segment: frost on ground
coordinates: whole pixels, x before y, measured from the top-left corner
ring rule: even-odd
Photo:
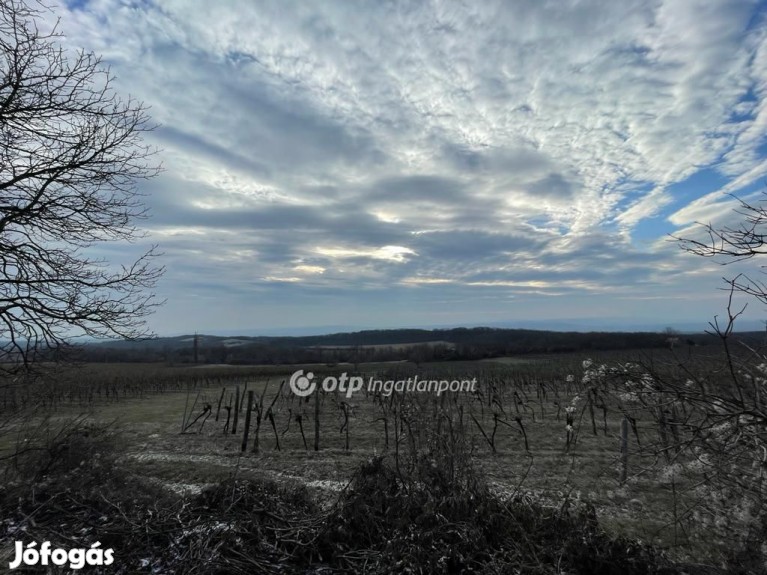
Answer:
[[[184,496],[189,495],[199,495],[204,489],[216,485],[211,483],[201,483],[203,484],[191,483],[163,482],[164,486],[176,494]]]

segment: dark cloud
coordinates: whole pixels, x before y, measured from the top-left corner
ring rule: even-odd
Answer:
[[[543,242],[533,237],[501,234],[478,231],[452,231],[450,232],[436,232],[424,233],[416,235],[410,244],[419,255],[434,260],[461,260],[477,262],[502,255],[509,254],[512,258],[514,253],[523,252],[529,254],[537,251],[543,246]]]
[[[370,199],[407,204],[411,202],[443,204],[453,205],[457,202],[469,200],[470,196],[466,192],[465,185],[459,180],[440,176],[424,175],[406,176],[389,177],[378,181],[371,186],[369,194]]]
[[[227,166],[259,176],[267,176],[271,175],[271,169],[265,164],[253,158],[216,144],[201,136],[185,132],[181,129],[170,126],[161,126],[154,132],[153,137],[158,140],[160,146],[180,149],[189,154],[207,158],[215,161],[223,166]]]
[[[568,199],[574,192],[572,184],[560,174],[551,174],[546,177],[531,184],[527,187],[527,191],[533,195],[539,195],[545,197],[554,197],[560,199]]]

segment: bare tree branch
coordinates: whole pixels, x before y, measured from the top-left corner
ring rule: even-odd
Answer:
[[[132,99],[123,100],[112,90],[110,73],[96,55],[82,51],[71,55],[60,46],[57,28],[42,33],[38,24],[45,5],[30,6],[19,0],[0,0],[0,363],[22,367],[61,348],[72,335],[136,337],[146,336],[145,318],[158,304],[152,290],[164,269],[154,264],[158,253],[155,246],[130,264],[116,269],[106,261],[89,256],[93,247],[103,242],[132,242],[144,236],[135,223],[148,216],[135,182],[156,176],[162,167],[152,162],[155,152],[142,142],[144,133],[154,128],[143,104]]]

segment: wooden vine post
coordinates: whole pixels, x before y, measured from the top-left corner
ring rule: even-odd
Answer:
[[[241,451],[245,452],[247,448],[253,404],[254,392],[253,390],[249,390],[248,393],[247,405],[245,419],[245,427],[243,435],[243,439],[241,447]]]
[[[236,433],[240,408],[240,386],[236,386],[235,401],[233,417],[232,428],[231,432],[234,436]]]
[[[320,438],[320,386],[317,386],[314,393],[315,394],[314,401],[314,450],[319,452]]]
[[[625,484],[627,479],[628,467],[628,437],[629,423],[628,418],[624,416],[621,422],[621,484]]]

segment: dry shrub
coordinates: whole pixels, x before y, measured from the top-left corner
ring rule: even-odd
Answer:
[[[56,421],[48,416],[34,425],[20,429],[14,451],[4,457],[2,463],[3,484],[8,488],[38,488],[53,484],[64,485],[88,483],[103,483],[114,470],[117,459],[120,453],[111,424],[94,424],[82,416]]]
[[[680,572],[652,548],[624,539],[611,539],[599,526],[592,507],[584,506],[576,509],[544,507],[517,499],[505,500],[496,496],[478,481],[472,489],[445,490],[444,485],[434,486],[426,482],[402,482],[398,473],[386,458],[375,458],[360,468],[333,514],[329,516],[317,549],[319,559],[334,566],[358,570],[363,560],[369,572],[490,573],[523,573],[536,574],[563,573],[670,574]]]
[[[500,499],[476,480],[474,487],[450,490],[443,484],[433,485],[423,478],[404,480],[389,458],[375,458],[360,467],[334,506],[324,511],[312,503],[305,488],[280,485],[272,481],[226,481],[195,496],[182,497],[139,477],[108,478],[105,483],[81,482],[65,490],[51,484],[36,491],[34,500],[0,496],[0,513],[5,518],[0,528],[0,547],[14,540],[49,540],[62,547],[88,546],[96,540],[115,551],[116,563],[93,573],[320,573],[343,572],[387,573],[404,572],[438,573],[621,574],[667,574],[682,573],[651,548],[623,539],[611,539],[600,529],[592,508],[547,508],[517,499]]]

